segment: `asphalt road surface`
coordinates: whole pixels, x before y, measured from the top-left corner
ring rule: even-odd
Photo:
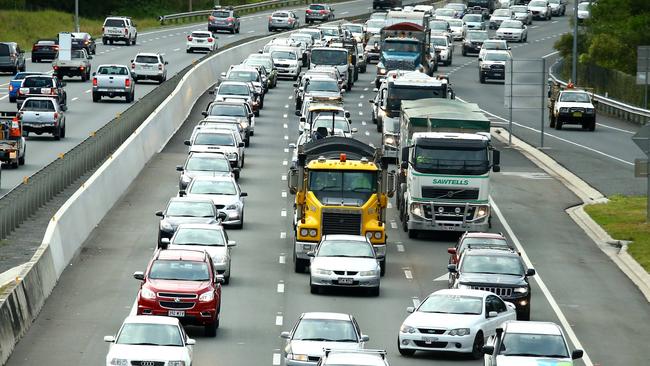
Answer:
[[[285,176],[290,155],[288,145],[297,138],[297,117],[293,116],[292,81],[282,81],[267,96],[250,147],[246,149],[246,165],[239,183],[249,195],[246,202],[246,222],[243,230],[229,230],[229,236],[239,244],[234,250],[231,283],[224,288],[221,324],[216,338],[204,338],[201,328],[189,328],[190,335],[196,339],[194,365],[280,365],[282,341],[279,337],[281,331],[290,329],[300,313],[308,311],[332,311],[350,313],[356,317],[364,333],[371,337],[367,347],[388,349],[390,364],[396,366],[431,365],[482,365],[480,361],[456,354],[418,353],[413,359],[399,356],[396,346],[398,328],[406,315],[405,309],[431,292],[446,287],[447,249],[458,236],[438,234],[412,241],[399,229],[395,209],[389,209],[389,238],[387,275],[382,279],[380,298],[342,292],[315,295],[309,294],[308,275],[294,273],[291,261],[292,237],[290,220],[293,196],[287,194]],[[498,146],[502,151],[502,172],[494,175],[492,194],[495,211],[493,231],[503,232],[514,242],[522,246],[524,258],[539,272],[533,281],[532,319],[554,321],[564,326],[573,346],[580,343],[587,353],[585,365],[645,365],[649,358],[644,352],[650,331],[645,325],[650,315],[650,308],[641,293],[571,220],[563,209],[580,202],[575,196],[524,158],[514,149]],[[37,320],[16,348],[7,365],[15,366],[44,364],[67,365],[96,365],[103,363],[108,347],[101,337],[116,332],[124,318],[132,311],[139,284],[131,274],[146,267],[155,246],[158,219],[154,215],[177,191],[178,174],[173,167],[185,160],[187,149],[183,144],[210,98],[207,94],[199,102],[187,121],[162,152],[152,159],[128,191],[91,235],[80,254],[64,273]],[[346,106],[352,115],[353,126],[359,128],[356,137],[369,143],[379,144],[379,136],[371,121],[367,100],[373,97],[371,82],[376,67],[371,66],[345,97]],[[481,86],[464,84],[461,73],[453,73],[459,97]]]

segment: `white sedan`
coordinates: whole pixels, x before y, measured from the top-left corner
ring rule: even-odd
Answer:
[[[498,39],[510,41],[525,42],[527,41],[527,26],[522,22],[518,20],[504,20],[496,32],[496,38]]]
[[[218,47],[217,42],[218,37],[214,36],[211,32],[207,31],[194,31],[189,35],[187,37],[186,48],[186,52],[189,53],[193,52],[196,50],[202,50],[210,52],[216,51]]]
[[[504,322],[516,319],[516,313],[514,304],[506,302],[491,292],[478,290],[443,289],[430,294],[417,308],[410,307],[406,310],[411,313],[404,321],[400,328],[398,335],[398,351],[405,356],[411,356],[417,351],[438,351],[470,353],[475,360],[483,357],[483,347],[485,340],[496,334],[496,328]]]
[[[126,318],[116,336],[105,336],[103,341],[111,343],[106,359],[106,366],[117,365],[147,364],[154,365],[162,364],[169,365],[192,365],[193,346],[196,341],[188,337],[178,319],[172,317],[143,315],[145,316],[130,316]]]

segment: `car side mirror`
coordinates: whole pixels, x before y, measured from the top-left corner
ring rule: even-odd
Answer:
[[[144,273],[141,271],[138,271],[134,272],[133,276],[135,279],[143,281],[144,279]]]
[[[240,195],[240,197],[246,197],[248,196],[247,192],[241,192]]]
[[[371,338],[367,335],[362,334],[361,337],[361,342],[368,342],[370,339]]]
[[[209,116],[208,115],[208,112],[207,111],[204,111],[200,113],[205,117]]]
[[[230,240],[228,240],[227,245],[228,247],[232,247],[237,246],[237,245],[236,241]]]
[[[315,257],[315,252],[313,251],[309,251],[308,253],[307,251],[307,256],[310,257]]]
[[[293,83],[293,86],[297,88],[299,85],[298,83]]]
[[[450,273],[457,273],[457,268],[456,264],[448,264],[447,268]]]
[[[456,248],[448,248],[447,250],[448,254],[452,254],[453,255],[457,254],[457,252]]]
[[[110,336],[104,336],[104,338],[103,338],[105,342],[107,342],[111,343],[115,342],[115,336],[114,336],[108,335]]]
[[[93,60],[93,56],[87,56],[87,59],[91,60],[92,58]]]
[[[183,172],[181,171],[185,171],[184,170],[183,166],[179,165],[177,166],[176,167],[176,171]]]
[[[168,238],[161,238],[160,244],[160,248],[165,249],[167,249],[170,243],[170,239]]]
[[[407,313],[414,313],[415,311],[415,307],[411,306],[409,307],[407,307],[406,310]]]
[[[281,331],[280,338],[286,339],[290,339],[291,337],[291,336],[290,332],[286,331],[283,331],[282,333]]]
[[[227,214],[225,212],[219,211],[217,215],[217,218],[222,221],[226,219],[227,218]]]
[[[219,275],[219,274],[215,276],[215,283],[220,284],[224,284],[225,282],[225,277],[223,275]]]
[[[156,211],[155,214],[155,216],[162,217],[164,216],[162,211]]]
[[[536,274],[536,272],[534,268],[528,268],[526,272],[526,276],[535,276]]]
[[[186,191],[184,190],[179,190],[179,197],[184,197],[186,195]]]
[[[300,117],[299,122],[304,123],[306,122],[306,118],[304,117]]]
[[[494,318],[498,316],[498,313],[495,311],[489,311],[487,315],[487,318]]]
[[[484,345],[482,348],[483,352],[488,355],[492,355],[494,352],[494,346],[492,346]]]
[[[245,143],[243,142],[239,142],[238,145],[238,147],[244,147],[245,145]]]
[[[189,146],[191,146],[191,144],[190,140],[185,140],[184,143],[184,145]]]
[[[94,72],[93,71],[92,76],[96,76],[96,72]]]
[[[571,357],[574,361],[576,359],[580,359],[583,357],[584,353],[584,351],[579,349],[575,349],[577,350],[572,351]]]
[[[186,341],[186,345],[190,345],[191,346],[196,344],[196,340],[191,338],[188,338]]]
[[[226,77],[226,72],[221,72],[220,75],[223,79],[224,78]]]
[[[167,65],[169,64],[168,61],[165,61],[164,64]]]
[[[131,59],[130,62],[133,63],[134,61],[134,59]]]
[[[345,118],[349,119],[351,116],[351,115],[349,111],[345,111],[344,114]]]

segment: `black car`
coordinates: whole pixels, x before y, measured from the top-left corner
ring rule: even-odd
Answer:
[[[96,55],[96,45],[95,41],[89,33],[85,33],[81,32],[82,33],[72,33],[72,49],[85,49],[88,55]]]
[[[67,94],[64,88],[66,84],[55,76],[51,75],[28,75],[22,82],[16,97],[17,108],[20,109],[25,99],[29,97],[48,97],[55,98],[63,110],[67,110]]]
[[[42,39],[37,41],[33,44],[32,51],[32,62],[37,63],[43,60],[54,60],[57,56],[59,48],[58,41],[57,39]]]
[[[8,71],[15,75],[19,71],[25,71],[26,66],[25,65],[24,51],[20,48],[18,44],[14,42],[0,42],[0,72],[4,72]]]
[[[216,208],[211,200],[182,197],[172,197],[164,211],[157,211],[155,215],[162,218],[159,223],[158,238],[158,246],[162,243],[163,238],[171,239],[177,228],[181,224],[203,223],[208,224],[217,223],[219,219],[225,218],[225,213],[218,213]]]
[[[490,38],[487,31],[469,30],[466,35],[462,42],[462,55],[465,56],[470,53],[474,53],[478,54],[480,51],[484,41]]]
[[[449,276],[449,287],[453,288],[485,290],[495,293],[505,301],[512,302],[516,307],[518,320],[530,320],[531,289],[528,278],[535,275],[535,269],[526,267],[521,257],[517,252],[507,249],[466,249],[458,265],[454,264],[448,264]]]

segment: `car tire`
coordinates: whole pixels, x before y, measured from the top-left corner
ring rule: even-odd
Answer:
[[[399,352],[402,356],[409,357],[413,356],[415,354],[415,350],[409,349],[402,349],[398,337],[397,343],[397,347]]]
[[[555,129],[557,130],[561,130],[563,126],[563,122],[561,120],[557,119],[556,120],[555,125]]]
[[[471,355],[473,359],[477,360],[483,358],[484,353],[483,352],[484,338],[483,334],[480,330],[475,337],[472,349]]]
[[[254,116],[257,117],[261,116],[260,115],[260,113],[259,108],[258,110],[254,112]]]
[[[380,276],[384,277],[386,270],[386,260],[384,259],[379,261],[380,267]]]
[[[248,137],[248,138],[244,140],[245,147],[249,147],[250,145],[250,137]]]
[[[61,138],[65,138],[66,134],[66,128],[65,123],[60,131],[60,136]]]
[[[234,174],[235,180],[239,180],[240,176],[240,171],[238,171],[234,172]]]
[[[92,93],[92,101],[95,102],[99,102],[101,100],[101,96],[95,93]]]
[[[549,127],[551,128],[555,128],[556,121],[555,123],[556,118],[551,114],[550,118],[548,119],[550,120],[549,123]]]
[[[217,330],[219,322],[220,321],[216,320],[212,323],[208,324],[204,326],[204,335],[207,337],[215,337],[217,333]]]
[[[377,287],[371,288],[368,291],[369,295],[374,297],[378,297],[380,294],[380,288],[378,285]]]
[[[594,122],[596,121],[592,122],[588,128],[588,130],[592,132],[595,131],[596,127],[596,122]]]
[[[57,141],[61,139],[61,130],[60,126],[59,126],[53,135],[54,139],[55,140]]]
[[[107,43],[108,43],[106,38],[102,38],[102,43],[103,45],[107,45]]]
[[[319,294],[321,289],[320,286],[311,284],[311,280],[310,282],[310,293],[313,294]]]
[[[131,44],[134,45],[136,45],[137,41],[137,34],[136,37],[133,39]]]
[[[14,103],[16,102],[16,98],[15,97],[11,98],[13,97],[9,97],[9,101],[10,103]]]
[[[524,309],[520,311],[517,311],[517,320],[527,321],[530,320],[530,306],[529,306]]]
[[[294,253],[294,271],[297,273],[303,273],[306,271],[307,263],[308,263],[306,260],[302,259],[296,258]]]
[[[23,166],[21,165],[25,165],[26,157],[26,146],[25,148],[25,152],[24,150],[23,156],[19,157],[18,160],[18,165]]]
[[[462,52],[462,56],[467,56],[467,53],[465,49],[463,48]]]
[[[479,81],[482,85],[483,84],[486,82],[485,76],[481,73],[479,73]]]
[[[224,284],[226,284],[226,285],[230,283],[231,269],[231,264],[229,261],[228,270],[228,275],[226,276],[224,276]]]
[[[125,98],[126,103],[131,103],[133,99],[132,98],[132,93],[131,95],[130,93],[126,95]],[[134,82],[135,84],[135,81]]]
[[[235,228],[240,230],[243,229],[244,225],[244,213],[242,210],[241,220],[240,224],[236,225],[235,224]]]
[[[408,238],[410,239],[414,239],[418,238],[419,231],[414,229],[408,229],[408,226],[407,228]],[[406,226],[406,222],[405,220],[405,224]]]

